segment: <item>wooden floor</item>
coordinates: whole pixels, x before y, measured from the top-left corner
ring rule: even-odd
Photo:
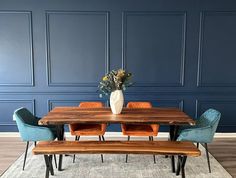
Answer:
[[[215,139],[215,141],[211,144],[209,144],[209,151],[232,176],[236,178],[236,138],[228,138],[226,139]],[[20,138],[11,137],[5,138],[7,137],[0,137],[0,176],[20,155],[24,152],[25,148],[25,143],[23,143],[20,139]]]

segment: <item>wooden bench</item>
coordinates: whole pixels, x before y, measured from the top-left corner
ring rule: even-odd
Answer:
[[[183,178],[185,177],[185,171],[184,169],[187,157],[188,156],[196,157],[200,156],[200,152],[196,146],[193,143],[189,142],[164,141],[106,141],[102,142],[96,141],[82,141],[78,142],[72,141],[51,141],[49,142],[39,142],[33,150],[33,154],[38,155],[44,155],[46,166],[46,178],[49,178],[49,173],[54,174],[52,163],[52,155],[55,154],[115,154],[137,154],[174,155],[178,155],[178,166],[176,174],[177,176],[181,172]]]

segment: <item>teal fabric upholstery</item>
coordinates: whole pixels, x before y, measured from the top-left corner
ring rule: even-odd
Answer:
[[[200,118],[196,120],[196,125],[191,127],[186,128],[182,128],[180,131],[179,136],[177,139],[177,141],[188,141],[202,143],[211,143],[213,139],[215,133],[219,122],[220,121],[221,113],[218,111],[214,109],[209,109],[203,113],[200,117]]]
[[[56,137],[56,128],[54,127],[47,127],[38,125],[38,118],[34,117],[32,113],[25,108],[19,108],[14,112],[13,116],[16,121],[18,129],[23,140],[24,141],[45,141],[54,140]]]
[[[200,117],[200,118],[196,120],[196,125],[191,127],[185,127],[180,129],[179,136],[177,139],[177,141],[186,141],[197,142],[197,148],[199,144],[199,143],[203,143],[205,148],[208,165],[209,171],[210,174],[211,172],[210,160],[209,157],[208,148],[207,144],[212,142],[215,133],[220,120],[221,114],[220,112],[214,109],[209,109],[203,113]],[[180,164],[179,162],[178,165],[178,169],[179,171]]]

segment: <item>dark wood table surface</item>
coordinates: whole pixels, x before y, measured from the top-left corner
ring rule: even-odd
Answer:
[[[63,124],[82,123],[144,123],[148,124],[153,123],[169,125],[194,125],[195,121],[184,112],[176,108],[154,108],[156,107],[144,109],[123,108],[122,113],[117,115],[113,115],[110,108],[90,108],[68,107],[56,107],[47,114],[47,115],[42,118],[39,122],[40,125],[59,125]]]
[[[150,108],[136,108],[138,109],[130,108],[123,108],[122,113],[117,115],[113,115],[110,108],[91,108],[69,107],[56,107],[50,111],[46,116],[39,120],[40,125],[57,125],[57,136],[58,140],[64,140],[64,124],[83,123],[109,123],[113,124],[117,123],[148,124],[154,124],[169,125],[170,127],[169,134],[169,138],[172,142],[177,139],[179,126],[184,125],[195,125],[195,121],[185,113],[179,109],[175,108],[154,108],[156,107]],[[172,171],[175,172],[175,163],[174,156],[171,156],[172,167]],[[61,171],[62,169],[62,154],[59,158],[59,163],[58,170]]]

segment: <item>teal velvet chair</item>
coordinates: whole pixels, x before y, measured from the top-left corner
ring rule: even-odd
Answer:
[[[221,113],[218,111],[214,109],[209,109],[203,113],[200,117],[200,118],[196,120],[196,124],[195,126],[182,128],[180,131],[179,136],[177,139],[177,141],[187,141],[196,142],[198,148],[199,143],[200,143],[204,144],[206,152],[207,159],[209,171],[211,174],[211,170],[209,157],[207,144],[212,142],[219,122],[220,121]]]
[[[54,140],[56,137],[56,128],[52,127],[39,126],[38,123],[39,118],[35,117],[30,111],[25,108],[20,108],[16,110],[15,109],[13,116],[14,120],[16,121],[19,132],[22,139],[22,140],[27,142],[23,165],[23,169],[24,171],[27,154],[29,143],[30,141],[34,141],[35,146],[37,141],[47,141]],[[56,159],[54,154],[55,163],[56,165]]]

